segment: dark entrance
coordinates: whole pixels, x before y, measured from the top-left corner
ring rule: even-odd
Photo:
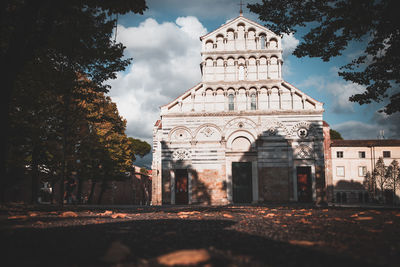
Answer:
[[[176,170],[175,171],[175,203],[178,204],[188,204],[188,173],[187,169],[178,169]]]
[[[251,162],[232,162],[232,170],[233,192],[233,203],[252,203],[252,166]]]
[[[311,171],[311,167],[297,167],[297,189],[298,201],[301,202],[312,202],[312,192]]]

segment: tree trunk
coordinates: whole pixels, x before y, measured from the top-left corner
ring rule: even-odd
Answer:
[[[33,145],[32,158],[32,174],[31,179],[32,177],[31,194],[31,204],[36,204],[38,203],[38,199],[39,179],[39,168],[38,164],[39,152],[38,146],[35,144]]]
[[[83,183],[83,179],[78,176],[78,180],[77,195],[77,200],[78,204],[82,204],[82,191]]]
[[[101,190],[99,195],[98,202],[97,204],[101,204],[102,199],[105,192],[107,188],[107,182],[105,181],[103,181],[101,186]]]
[[[60,205],[63,206],[64,200],[64,184],[66,180],[68,174],[67,173],[67,149],[68,141],[67,143],[68,133],[69,108],[70,100],[70,95],[68,91],[68,89],[63,97],[64,101],[64,107],[63,122],[63,126],[62,147],[62,162],[61,166],[62,170],[61,172],[60,191]]]
[[[92,203],[94,192],[96,185],[96,181],[91,180],[91,188],[90,193],[88,197],[88,203],[91,204],[92,204]]]

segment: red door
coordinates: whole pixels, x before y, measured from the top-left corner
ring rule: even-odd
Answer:
[[[312,202],[312,193],[311,172],[311,167],[297,167],[297,189],[298,201],[301,202]]]
[[[178,204],[188,204],[188,173],[186,169],[177,169],[175,172],[175,179],[176,181],[175,186],[176,184],[175,191],[175,203]]]

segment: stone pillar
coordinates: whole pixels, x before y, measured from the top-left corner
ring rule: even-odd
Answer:
[[[267,79],[270,79],[270,75],[269,68],[271,63],[270,58],[267,58]]]
[[[175,170],[170,170],[171,182],[171,204],[175,204]]]
[[[282,77],[281,72],[282,60],[280,59],[278,59],[278,79],[281,79]]]
[[[282,109],[282,95],[283,91],[280,89],[278,90],[279,100],[279,109]]]
[[[267,90],[268,107],[269,110],[271,108],[270,101],[272,91],[269,87]]]
[[[195,110],[195,92],[192,92],[191,95],[192,106],[191,111],[194,112]]]
[[[206,96],[206,92],[205,90],[202,94],[203,98],[203,111],[202,109],[203,113],[205,110]]]
[[[257,58],[256,63],[256,79],[258,82],[259,78],[259,61]]]
[[[234,61],[235,75],[235,81],[238,81],[238,61],[236,60]]]
[[[294,91],[292,88],[290,92],[291,98],[291,108],[293,111],[294,107]]]

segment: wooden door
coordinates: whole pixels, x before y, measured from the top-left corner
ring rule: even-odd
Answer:
[[[178,169],[176,170],[175,171],[175,203],[178,204],[188,204],[188,173],[186,169]]]
[[[252,166],[251,162],[232,162],[232,171],[233,193],[233,203],[252,203]]]
[[[311,171],[311,167],[297,167],[297,189],[298,201],[301,202],[312,202],[312,192]]]

